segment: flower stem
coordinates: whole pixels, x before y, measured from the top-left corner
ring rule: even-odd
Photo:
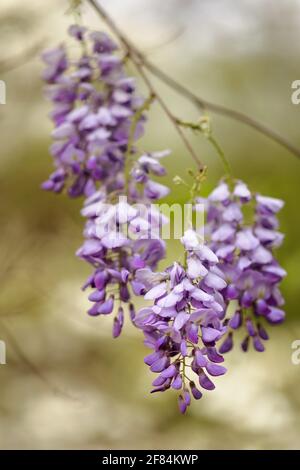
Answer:
[[[128,162],[129,158],[131,154],[135,138],[135,134],[138,123],[142,116],[144,111],[148,110],[151,104],[155,98],[155,96],[152,92],[144,102],[137,110],[132,117],[132,119],[129,131],[128,142],[126,152],[124,156],[124,165],[126,166]],[[128,182],[128,173],[125,167],[125,193],[127,194],[129,180]]]

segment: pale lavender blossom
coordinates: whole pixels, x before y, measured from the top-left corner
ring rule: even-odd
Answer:
[[[283,205],[282,200],[251,193],[244,182],[239,181],[235,183],[232,192],[223,180],[205,201],[207,213],[206,235],[211,248],[220,260],[215,269],[228,285],[221,291],[227,304],[231,303],[235,307],[235,312],[229,320],[226,316],[225,322],[229,326],[228,334],[220,348],[220,352],[225,353],[233,348],[233,332],[243,326],[246,333],[241,345],[243,350],[247,351],[251,341],[256,350],[260,352],[264,350],[263,342],[269,338],[264,326],[266,322],[273,325],[281,323],[284,319],[285,313],[281,308],[284,302],[278,287],[286,272],[280,266],[274,255],[274,249],[279,247],[283,239],[283,234],[278,231],[278,221],[276,215]],[[245,221],[244,211],[247,207],[249,220]]]
[[[133,319],[135,315],[131,301],[132,295],[142,295],[145,289],[135,278],[135,272],[143,267],[154,269],[165,254],[165,244],[159,237],[162,216],[151,207],[151,202],[167,195],[170,189],[152,179],[166,174],[160,161],[169,151],[138,154],[135,142],[142,135],[146,113],[140,112],[145,100],[136,94],[134,79],[127,75],[116,44],[105,32],[90,32],[84,27],[73,25],[69,29],[70,36],[77,41],[81,52],[78,59],[69,58],[64,45],[44,53],[42,57],[47,66],[42,78],[47,82],[46,95],[53,103],[51,115],[55,127],[52,132],[53,143],[51,149],[56,169],[41,187],[58,193],[66,189],[71,197],[84,195],[86,199],[81,213],[87,220],[84,231],[85,241],[76,254],[92,265],[94,270],[83,288],[91,287],[93,291],[88,295],[92,305],[88,312],[92,316],[115,314],[113,326],[113,337],[119,337],[124,321],[124,304],[129,305],[129,315]],[[126,158],[136,157],[132,170],[127,175]],[[133,208],[138,203],[143,209]]]
[[[117,337],[121,332],[124,320],[123,304],[127,304],[129,308],[129,317],[133,319],[131,300],[133,296],[145,294],[145,286],[134,276],[139,269],[146,269],[154,270],[159,262],[165,255],[165,242],[159,238],[161,227],[165,220],[158,210],[151,206],[151,201],[145,197],[143,183],[136,187],[136,181],[130,180],[131,189],[127,198],[122,189],[118,192],[109,193],[104,187],[87,199],[82,210],[82,214],[87,220],[84,232],[85,241],[76,254],[94,267],[94,272],[83,288],[90,287],[94,290],[88,298],[93,304],[88,313],[93,316],[109,314],[115,312],[115,307],[119,305],[118,313],[114,320],[113,327],[113,336]],[[108,202],[113,200],[118,193],[118,198],[116,202]],[[120,308],[122,308],[122,322],[120,318]]]
[[[149,366],[151,371],[160,375],[153,381],[154,388],[151,393],[172,389],[180,390],[179,399],[179,409],[183,414],[191,402],[191,395],[196,399],[201,399],[202,393],[199,389],[213,390],[215,386],[210,377],[222,375],[227,371],[221,364],[224,360],[222,355],[218,353],[216,346],[226,332],[226,328],[223,323],[225,303],[220,290],[226,289],[226,282],[213,271],[219,259],[207,246],[201,244],[195,231],[187,230],[182,238],[186,259],[186,265],[175,262],[163,273],[154,273],[148,269],[142,269],[136,272],[136,277],[144,286],[147,292],[144,298],[153,302],[152,306],[141,309],[136,316],[134,321],[137,327],[143,330],[145,337],[145,344],[154,351],[145,358],[145,363]],[[198,382],[197,387],[194,380]]]
[[[53,143],[50,149],[56,169],[42,186],[46,190],[51,190],[58,193],[66,188],[70,197],[91,196],[103,182],[112,190],[117,189],[124,169],[124,157],[128,144],[132,117],[145,100],[135,93],[135,79],[126,75],[122,60],[118,54],[118,47],[104,32],[88,32],[86,28],[73,24],[69,29],[69,33],[79,44],[80,55],[76,58],[69,57],[65,45],[44,52],[42,57],[46,65],[42,78],[47,82],[45,93],[47,98],[54,104],[50,115],[55,126],[52,132]],[[138,139],[143,133],[144,113],[137,123],[133,139]],[[80,47],[83,42],[85,47]]]

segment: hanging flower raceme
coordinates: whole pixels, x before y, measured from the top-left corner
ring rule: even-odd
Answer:
[[[46,96],[54,103],[51,115],[55,127],[52,133],[53,143],[50,150],[53,156],[56,169],[42,185],[44,189],[59,193],[67,186],[69,196],[74,197],[82,195],[91,196],[100,182],[104,182],[112,191],[118,184],[117,174],[124,169],[124,153],[128,145],[132,117],[145,101],[136,95],[134,79],[126,75],[122,58],[116,54],[118,47],[104,32],[88,32],[85,28],[74,25],[69,28],[69,33],[80,46],[81,53],[79,58],[75,59],[70,58],[65,45],[44,52],[42,57],[47,66],[42,76],[47,83]],[[145,116],[141,114],[136,124],[132,138],[134,140],[142,135]]]
[[[264,351],[263,341],[269,339],[263,323],[278,324],[284,320],[285,313],[281,308],[284,302],[279,290],[278,285],[286,274],[277,261],[273,252],[282,242],[283,236],[278,230],[277,212],[282,208],[284,202],[280,200],[251,193],[243,182],[238,181],[231,190],[226,182],[221,182],[215,190],[210,194],[205,202],[207,211],[206,235],[209,240],[211,249],[215,252],[220,261],[218,268],[228,285],[222,292],[228,306],[232,306],[234,313],[224,321],[228,324],[228,334],[220,349],[221,354],[231,350],[233,346],[233,334],[235,330],[244,327],[246,334],[241,344],[242,350],[247,351],[251,340],[256,351]],[[246,222],[246,217],[251,220]]]
[[[167,221],[151,202],[164,196],[168,193],[168,188],[151,180],[148,176],[159,167],[159,173],[163,173],[161,164],[157,161],[158,157],[168,154],[168,152],[158,152],[151,155],[143,155],[137,160],[133,174],[128,184],[123,183],[119,192],[107,193],[104,189],[93,194],[85,203],[82,213],[88,219],[86,225],[84,233],[86,239],[82,247],[78,250],[77,255],[94,266],[94,272],[87,281],[84,287],[92,287],[93,291],[88,298],[93,304],[88,313],[93,316],[110,314],[115,311],[114,306],[119,305],[113,324],[113,336],[117,337],[121,333],[124,317],[124,304],[129,304],[129,312],[132,320],[135,316],[134,307],[131,302],[132,294],[140,295],[145,292],[144,285],[136,279],[135,274],[138,269],[145,268],[152,270],[156,268],[157,264],[165,255],[165,243],[160,238],[161,226]],[[144,176],[141,180],[136,178],[137,173]],[[127,195],[124,189],[128,186]]]
[[[219,364],[225,359],[217,352],[216,344],[226,332],[223,322],[225,304],[220,291],[226,289],[226,283],[220,275],[217,268],[218,258],[208,247],[200,243],[197,235],[194,230],[189,230],[183,235],[182,242],[185,248],[186,267],[176,262],[163,273],[154,273],[146,268],[137,271],[137,278],[145,287],[147,291],[144,299],[153,301],[153,305],[140,310],[136,316],[135,325],[143,330],[145,337],[145,344],[154,351],[145,358],[145,363],[150,366],[151,371],[159,375],[153,382],[154,388],[151,392],[164,391],[171,388],[179,391],[179,406],[181,413],[185,412],[191,401],[191,395],[196,399],[200,399],[202,395],[200,389],[213,390],[215,386],[210,377],[224,374],[227,370]]]

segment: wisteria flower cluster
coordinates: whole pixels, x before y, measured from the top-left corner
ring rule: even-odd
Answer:
[[[264,349],[263,341],[269,338],[264,326],[264,321],[270,324],[277,324],[283,322],[285,314],[281,307],[284,302],[278,287],[286,272],[281,268],[274,255],[274,250],[282,244],[283,236],[278,230],[278,221],[276,215],[283,205],[283,201],[273,198],[251,193],[245,183],[240,181],[234,184],[231,191],[227,183],[223,181],[217,187],[208,197],[205,201],[207,213],[206,237],[209,241],[209,246],[219,258],[218,268],[227,285],[226,289],[222,292],[227,305],[233,304],[234,311],[228,322],[228,334],[220,349],[221,354],[227,352],[233,348],[233,333],[238,329],[244,327],[246,334],[241,344],[242,350],[247,351],[251,340],[255,349],[261,353]],[[248,222],[245,214],[248,214]]]
[[[217,352],[216,345],[226,331],[223,322],[225,304],[221,291],[225,289],[226,284],[216,271],[217,258],[210,248],[199,242],[196,232],[189,229],[182,238],[186,257],[186,267],[175,261],[165,272],[154,274],[147,269],[140,270],[138,274],[140,280],[148,291],[144,298],[153,301],[153,305],[140,310],[135,319],[135,324],[142,329],[145,335],[145,344],[155,351],[145,358],[145,363],[150,366],[151,371],[160,374],[153,382],[154,388],[151,392],[164,391],[170,388],[181,391],[179,395],[179,406],[181,413],[185,412],[191,401],[191,394],[196,399],[201,399],[202,393],[199,389],[213,390],[215,386],[209,376],[217,376],[222,375],[227,371],[224,367],[218,364],[224,361],[223,357]],[[190,374],[197,376],[198,388]]]
[[[161,238],[161,226],[168,221],[152,203],[166,196],[170,188],[156,181],[167,173],[160,159],[170,154],[168,150],[148,152],[138,150],[137,141],[144,132],[147,111],[155,98],[153,90],[146,99],[137,94],[134,78],[126,74],[126,55],[122,56],[116,43],[105,33],[88,31],[84,26],[72,25],[68,33],[76,42],[80,52],[75,59],[63,44],[42,54],[46,67],[43,74],[46,85],[46,95],[53,105],[51,115],[54,125],[52,133],[53,143],[50,150],[54,160],[55,170],[42,185],[43,189],[57,193],[66,192],[72,198],[81,196],[85,198],[81,214],[85,218],[84,241],[76,254],[92,266],[93,271],[82,288],[90,288],[88,314],[92,316],[113,315],[112,335],[116,338],[122,333],[126,308],[134,325],[143,332],[145,345],[153,351],[144,360],[152,372],[158,374],[154,380],[152,392],[177,391],[180,412],[185,413],[191,402],[191,398],[200,399],[204,390],[214,390],[214,378],[226,373],[223,354],[231,350],[237,330],[243,331],[241,347],[246,352],[251,341],[256,351],[262,352],[268,335],[264,324],[279,324],[284,320],[283,299],[279,290],[279,285],[286,273],[276,260],[274,251],[282,244],[283,236],[278,230],[277,214],[283,206],[283,201],[251,192],[245,183],[228,178],[220,183],[207,198],[193,198],[193,202],[203,203],[207,216],[204,241],[192,224],[182,237],[182,262],[179,257],[163,272],[156,271],[166,252],[165,242]],[[149,305],[135,312],[134,297],[143,295]],[[203,177],[202,172],[195,179],[191,192],[198,190]]]
[[[46,67],[43,77],[47,84],[46,95],[53,103],[52,117],[55,127],[51,134],[54,142],[50,150],[57,168],[43,185],[44,189],[60,192],[67,186],[70,197],[84,196],[90,196],[95,192],[97,184],[103,181],[110,191],[120,187],[119,173],[124,171],[124,153],[127,149],[133,116],[142,105],[144,100],[135,93],[134,79],[125,74],[122,58],[116,54],[117,46],[104,32],[89,32],[83,27],[72,25],[69,29],[69,33],[80,45],[81,54],[78,59],[69,58],[65,44],[44,52],[43,57]],[[143,135],[143,113],[135,124],[133,140]]]
[[[90,286],[93,290],[88,299],[94,303],[87,313],[93,316],[112,314],[117,303],[119,307],[113,323],[113,336],[117,337],[121,332],[124,319],[124,310],[122,304],[130,302],[129,307],[130,316],[133,321],[135,315],[134,306],[130,301],[133,294],[140,295],[144,293],[144,286],[136,279],[135,274],[141,268],[155,269],[158,263],[165,255],[165,242],[159,238],[161,225],[164,221],[161,214],[149,204],[136,205],[127,203],[127,197],[120,197],[117,203],[107,204],[107,198],[99,191],[88,198],[82,211],[83,216],[88,217],[84,233],[86,239],[82,247],[78,250],[77,255],[94,266],[94,271],[85,284],[83,289]]]
[[[54,140],[51,150],[57,169],[43,185],[43,189],[61,192],[67,185],[69,197],[87,196],[81,213],[87,220],[84,232],[85,242],[76,254],[94,267],[94,272],[83,286],[94,289],[88,298],[93,304],[88,313],[93,316],[112,314],[116,305],[118,306],[113,325],[113,336],[117,337],[121,332],[124,320],[124,303],[129,303],[130,317],[134,318],[134,306],[130,301],[132,292],[137,295],[143,294],[143,288],[135,279],[135,271],[146,266],[153,270],[165,254],[165,244],[159,237],[161,225],[165,219],[151,206],[151,202],[167,195],[169,191],[167,187],[151,179],[151,175],[162,176],[166,173],[159,160],[170,152],[168,151],[145,153],[138,157],[132,167],[128,168],[127,161],[135,154],[134,141],[142,135],[145,118],[144,112],[154,97],[145,100],[135,93],[134,79],[126,74],[122,60],[117,54],[117,45],[103,32],[88,32],[85,28],[74,25],[69,28],[69,34],[81,44],[82,52],[79,60],[72,60],[67,57],[66,47],[62,45],[42,54],[47,66],[43,76],[47,83],[46,94],[52,100],[54,108],[51,114],[55,127],[52,136]]]

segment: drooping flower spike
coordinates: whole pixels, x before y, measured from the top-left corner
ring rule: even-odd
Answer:
[[[129,311],[132,321],[134,317],[134,307],[132,303],[132,294],[141,296],[144,292],[144,287],[135,277],[136,270],[143,268],[155,269],[158,263],[165,255],[165,242],[159,238],[161,226],[165,222],[161,214],[143,200],[143,204],[129,204],[125,196],[114,203],[108,204],[106,197],[99,191],[87,200],[81,214],[88,218],[84,232],[85,242],[76,254],[94,267],[94,272],[87,281],[83,288],[91,287],[93,290],[88,299],[94,303],[88,312],[92,316],[113,314],[115,306],[120,305],[114,321],[113,330],[113,336],[117,337],[121,332],[124,321],[124,309],[123,304],[129,304]]]
[[[135,79],[126,75],[122,58],[117,53],[119,48],[104,32],[88,32],[84,27],[73,25],[69,28],[69,33],[79,44],[80,56],[76,59],[70,58],[65,45],[44,52],[43,59],[46,64],[43,77],[47,84],[46,97],[54,103],[51,115],[55,128],[52,132],[53,143],[50,150],[53,157],[56,169],[43,184],[43,188],[58,193],[67,187],[69,196],[74,197],[83,195],[90,196],[102,181],[112,190],[119,188],[118,174],[124,171],[124,156],[130,136],[132,117],[145,101],[135,93]],[[133,141],[142,135],[145,117],[142,113],[136,124],[133,137]]]
[[[151,207],[151,202],[164,197],[170,191],[167,187],[153,180],[151,176],[162,176],[166,172],[160,161],[169,151],[138,154],[134,144],[143,132],[143,125],[146,119],[144,112],[152,100],[152,96],[145,100],[136,94],[134,79],[126,74],[122,58],[117,55],[117,45],[103,32],[88,32],[86,28],[74,25],[69,28],[69,34],[81,44],[81,56],[76,60],[69,59],[64,45],[43,54],[47,66],[43,76],[48,85],[46,91],[54,106],[51,114],[55,127],[52,136],[54,140],[51,150],[57,169],[43,185],[44,189],[60,192],[67,186],[70,197],[87,196],[81,213],[87,220],[84,232],[85,242],[76,254],[92,265],[95,270],[84,285],[93,289],[88,298],[93,304],[88,313],[93,316],[115,314],[113,325],[113,337],[120,335],[124,321],[124,303],[129,304],[130,317],[134,318],[134,307],[131,301],[132,293],[139,295],[143,293],[141,285],[134,278],[136,270],[143,267],[155,268],[158,262],[165,254],[165,244],[159,237],[163,217]],[[133,155],[137,157],[131,169],[127,162]]]
[[[144,299],[153,301],[152,306],[141,309],[135,319],[135,325],[143,330],[145,337],[145,344],[154,351],[145,358],[145,363],[150,366],[151,371],[158,374],[157,378],[153,381],[154,388],[151,392],[162,392],[171,388],[179,391],[179,409],[184,414],[191,401],[191,394],[196,400],[201,398],[203,389],[212,390],[216,387],[210,377],[222,375],[227,371],[221,364],[224,360],[222,355],[217,352],[216,345],[227,331],[222,322],[225,304],[220,291],[225,289],[226,283],[219,275],[216,266],[218,259],[214,253],[205,245],[201,244],[195,231],[187,230],[182,239],[186,255],[186,267],[175,261],[164,273],[154,273],[147,269],[142,269],[137,272],[137,277],[147,291]]]
[[[245,183],[238,181],[231,192],[227,183],[223,181],[217,187],[208,197],[205,202],[207,211],[206,236],[209,241],[211,249],[215,252],[219,259],[218,268],[228,286],[222,291],[226,304],[234,307],[234,314],[225,320],[229,328],[228,334],[219,351],[225,353],[232,349],[234,332],[243,327],[246,334],[241,344],[242,350],[247,351],[251,341],[256,351],[264,351],[264,341],[268,339],[268,334],[265,329],[265,323],[278,324],[284,320],[285,314],[281,308],[284,302],[278,287],[286,273],[280,266],[275,257],[274,250],[282,244],[283,236],[278,230],[277,212],[282,208],[284,202],[280,200],[251,193]],[[246,221],[246,210],[250,219]]]

